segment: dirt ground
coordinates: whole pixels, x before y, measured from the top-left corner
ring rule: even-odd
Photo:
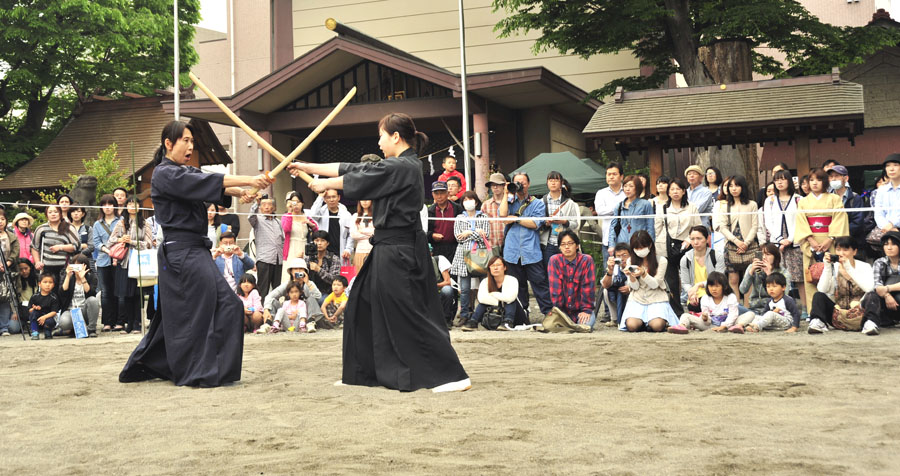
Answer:
[[[325,330],[313,335],[252,335],[246,337],[242,382],[218,389],[179,388],[162,381],[124,385],[116,377],[140,336],[106,336],[82,340],[22,341],[19,335],[0,339],[3,455],[0,465],[1,474],[261,474],[815,474],[900,474],[900,393],[897,383],[900,356],[900,330],[885,330],[877,338],[836,331],[820,336],[771,332],[760,335],[631,335],[605,328],[589,335],[547,335],[530,332],[451,332],[452,341],[475,386],[468,392],[440,395],[425,391],[405,394],[384,389],[332,386],[341,374],[341,332]]]

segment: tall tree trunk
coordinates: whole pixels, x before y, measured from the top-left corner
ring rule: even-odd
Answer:
[[[742,40],[721,40],[698,49],[697,56],[712,77],[715,83],[725,84],[752,80],[752,61],[751,50],[749,42]],[[745,176],[752,189],[750,194],[754,196],[758,188],[759,162],[756,146],[737,145],[735,148],[723,146],[721,150],[716,147],[711,147],[708,152],[704,151],[697,154],[697,163],[703,168],[713,165],[719,168],[725,176],[740,174]]]

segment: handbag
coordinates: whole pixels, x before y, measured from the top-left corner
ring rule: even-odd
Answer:
[[[157,249],[144,249],[146,250],[135,251],[130,254],[128,265],[128,277],[132,279],[137,279],[139,287],[148,287],[157,284],[158,278]]]
[[[870,231],[866,238],[866,242],[871,245],[878,246],[882,245],[881,240],[884,234],[883,228],[876,227]]]
[[[486,313],[482,317],[481,325],[485,328],[489,330],[495,330],[499,327],[503,320],[503,314],[497,311],[497,308],[491,306]]]
[[[472,249],[464,252],[463,258],[469,275],[473,277],[483,277],[488,275],[488,264],[494,256],[494,252],[489,241],[485,240],[486,248],[478,248],[477,241],[473,242]]]
[[[729,264],[741,266],[751,264],[754,260],[759,258],[761,254],[759,244],[755,241],[750,242],[747,246],[747,248],[742,254],[738,249],[737,245],[730,241],[726,241],[726,253]],[[727,206],[727,210],[728,222],[726,226],[730,229],[731,221],[730,209],[732,208],[730,202]]]
[[[108,254],[111,259],[120,260],[124,259],[127,252],[128,245],[122,242],[116,242],[113,246],[109,248]]]
[[[344,259],[340,268],[340,275],[346,278],[348,283],[357,275],[357,271],[356,267],[352,265],[352,262],[348,259]]]
[[[819,260],[824,259],[824,254],[820,257],[817,253],[813,253],[813,259],[816,260],[810,267],[805,270],[805,278],[807,282],[813,284],[817,284],[820,279],[824,269],[824,262]]]
[[[664,225],[666,236],[666,244],[667,258],[671,264],[671,262],[679,263],[681,258],[687,250],[682,248],[683,242],[682,240],[676,240],[672,238],[668,230],[667,213],[668,204],[663,206]]]
[[[851,308],[848,310],[839,308],[838,306],[835,306],[832,317],[832,324],[835,328],[847,331],[859,331],[861,328],[864,314],[864,310],[858,302],[855,301],[851,303]]]

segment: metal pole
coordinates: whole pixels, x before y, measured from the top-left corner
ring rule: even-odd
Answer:
[[[470,176],[470,172],[469,159],[470,155],[469,142],[469,123],[468,100],[466,76],[465,34],[463,0],[459,0],[459,21],[460,43],[461,73],[462,113],[462,139],[464,151],[463,155],[464,165],[464,174],[467,190],[472,190],[472,182]]]
[[[174,29],[174,110],[174,119],[179,121],[180,115],[180,90],[179,67],[179,34],[178,5],[178,0],[174,0],[173,3]]]

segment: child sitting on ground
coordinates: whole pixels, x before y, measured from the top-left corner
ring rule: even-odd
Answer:
[[[783,274],[775,272],[766,277],[766,289],[770,299],[767,305],[768,310],[762,315],[756,317],[753,322],[743,328],[748,332],[757,332],[767,329],[776,329],[788,332],[796,332],[799,327],[800,313],[793,298],[786,295],[787,279]]]
[[[346,277],[342,276],[337,276],[332,283],[332,293],[327,296],[323,302],[322,308],[324,315],[324,320],[319,321],[328,328],[338,328],[342,327],[343,315],[348,298],[345,290],[348,284]]]
[[[307,311],[305,302],[301,300],[302,292],[300,283],[291,282],[286,289],[289,299],[285,301],[277,314],[272,328],[293,332],[297,331],[303,333],[316,331],[314,322],[307,323]]]
[[[256,280],[253,274],[245,273],[241,276],[236,293],[244,305],[244,320],[245,332],[253,332],[263,323],[262,302],[256,284]]]
[[[44,273],[39,277],[39,286],[40,292],[35,294],[29,299],[28,306],[29,317],[31,326],[31,340],[39,340],[39,330],[43,330],[46,339],[52,339],[52,332],[56,325],[56,318],[59,308],[59,302],[57,297],[53,290],[55,283],[55,278],[52,274]]]
[[[738,314],[738,303],[737,298],[729,284],[726,275],[720,272],[711,272],[708,276],[705,284],[706,292],[700,299],[700,314],[688,312],[681,315],[679,325],[670,327],[667,332],[678,334],[687,334],[691,328],[698,330],[706,330],[714,326],[722,326],[729,318],[736,319]]]

